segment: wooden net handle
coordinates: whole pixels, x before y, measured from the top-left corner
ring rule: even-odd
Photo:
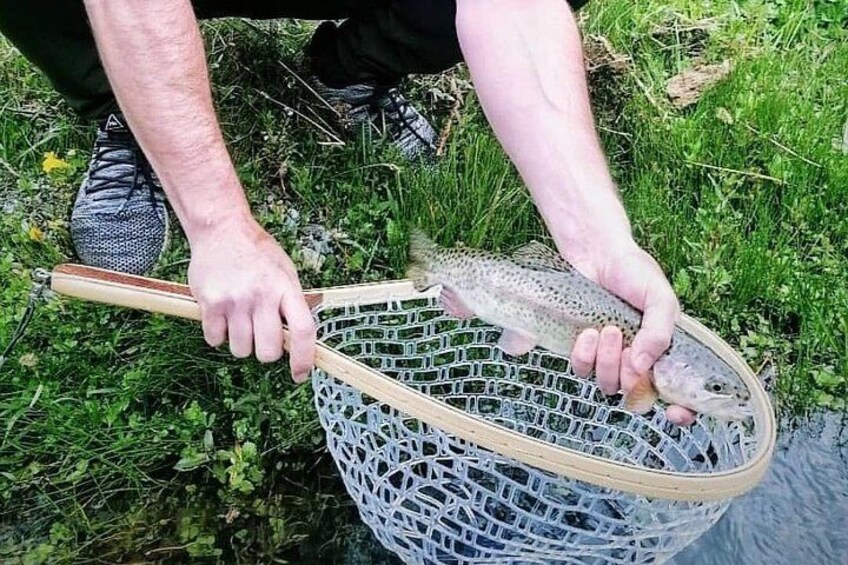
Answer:
[[[714,334],[692,319],[684,316],[681,326],[695,337],[709,346],[738,372],[750,389],[758,434],[757,451],[749,461],[735,469],[714,473],[681,473],[647,469],[630,464],[616,462],[538,440],[502,427],[436,400],[318,342],[315,363],[318,368],[374,398],[457,437],[534,467],[601,486],[647,497],[689,501],[725,500],[748,491],[760,481],[770,463],[776,438],[773,408],[765,391],[746,363],[725,343]],[[52,273],[52,289],[58,293],[81,299],[195,320],[201,320],[201,311],[188,286],[82,266],[66,264],[57,266]],[[416,292],[409,281],[392,282],[331,288],[306,292],[305,297],[310,306],[374,303],[426,296]]]

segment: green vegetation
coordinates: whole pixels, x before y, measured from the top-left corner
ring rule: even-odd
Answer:
[[[770,357],[779,364],[778,401],[783,412],[845,407],[848,385],[848,161],[839,141],[848,115],[848,7],[843,0],[788,0],[635,2],[612,0],[591,5],[582,18],[584,33],[608,39],[591,78],[602,136],[640,241],[662,262],[686,309],[740,349],[754,368]],[[354,508],[343,494],[323,445],[308,386],[294,388],[284,367],[237,361],[204,345],[199,327],[186,322],[51,298],[39,311],[25,338],[0,372],[0,561],[37,563],[98,557],[106,561],[210,558],[315,562],[356,550]],[[315,222],[335,231],[334,255],[318,270],[303,269],[305,287],[400,277],[405,259],[405,235],[411,224],[421,225],[443,242],[509,248],[544,233],[524,188],[488,130],[463,70],[411,82],[413,97],[444,128],[451,122],[445,157],[434,172],[409,167],[389,151],[359,142],[331,143],[340,134],[330,114],[296,78],[296,55],[312,24],[227,21],[205,26],[222,122],[258,218],[303,262],[297,242],[302,226]],[[5,344],[26,304],[32,270],[72,259],[66,218],[92,141],[93,127],[74,118],[42,79],[11,47],[0,43],[0,346]],[[695,64],[732,59],[734,72],[687,110],[674,110],[663,91],[669,77]],[[178,238],[156,277],[184,281],[187,255],[186,243]]]

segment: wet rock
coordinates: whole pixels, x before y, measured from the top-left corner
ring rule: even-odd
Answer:
[[[326,259],[326,256],[308,247],[305,247],[300,250],[300,263],[304,269],[311,270],[316,272],[320,271]]]
[[[302,230],[301,243],[305,249],[310,249],[322,255],[326,255],[331,253],[331,246],[334,238],[332,232],[320,225],[316,224],[311,224],[306,226]]]
[[[289,230],[294,230],[298,227],[300,220],[300,213],[294,208],[290,208],[292,207],[286,209],[284,214],[283,221],[284,226]]]

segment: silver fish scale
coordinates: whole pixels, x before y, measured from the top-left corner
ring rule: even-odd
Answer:
[[[598,327],[610,324],[618,326],[622,331],[625,344],[629,345],[641,325],[642,315],[626,302],[612,295],[578,272],[555,251],[538,242],[534,241],[516,251],[510,259],[525,268],[548,274],[551,279],[549,284],[555,287],[572,289],[579,297],[578,303],[583,305],[582,313]]]
[[[525,318],[525,325],[531,327],[539,326],[541,337],[556,351],[569,349],[579,330],[591,327],[599,329],[608,324],[614,324],[621,328],[625,345],[630,345],[641,323],[641,314],[620,299],[611,297],[609,293],[573,269],[559,257],[546,255],[551,251],[541,245],[530,254],[518,254],[511,257],[502,257],[481,250],[440,248],[431,251],[428,268],[435,280],[477,300],[484,296],[490,297],[491,305],[486,309],[489,314],[500,312],[505,326],[517,316]],[[522,307],[514,307],[517,301],[502,299],[517,293],[524,299]],[[571,327],[563,328],[564,323]]]
[[[317,370],[312,377],[316,405],[329,447],[346,486],[363,519],[383,545],[398,554],[407,564],[619,564],[663,562],[706,531],[726,510],[730,501],[703,503],[648,499],[548,473],[496,454],[423,423]],[[362,306],[332,307],[317,310],[319,340],[413,388],[465,412],[538,439],[600,457],[648,468],[688,473],[707,473],[732,469],[749,460],[756,450],[753,424],[729,423],[702,417],[689,429],[670,425],[662,412],[640,416],[623,409],[620,399],[603,397],[593,382],[573,376],[567,358],[540,349],[520,358],[507,356],[495,345],[501,329],[476,319],[460,321],[445,314],[436,298]]]

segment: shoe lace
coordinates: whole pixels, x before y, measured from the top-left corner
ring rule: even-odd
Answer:
[[[384,97],[388,100],[390,109],[386,112],[391,115],[392,121],[398,124],[400,128],[414,135],[419,141],[425,145],[430,146],[431,144],[429,140],[422,136],[414,126],[417,113],[408,100],[395,88],[392,88],[382,93]]]
[[[124,202],[119,211],[123,211],[137,190],[141,189],[145,186],[149,186],[148,197],[152,203],[156,205],[156,192],[159,188],[150,164],[137,145],[133,142],[111,141],[104,141],[99,143],[89,171],[89,185],[86,190],[87,195],[113,190],[123,191],[129,186],[125,193],[116,194],[113,198],[123,198]],[[114,174],[116,167],[128,165],[126,153],[129,149],[132,156],[131,166],[132,176],[128,184],[126,174],[120,175]]]

